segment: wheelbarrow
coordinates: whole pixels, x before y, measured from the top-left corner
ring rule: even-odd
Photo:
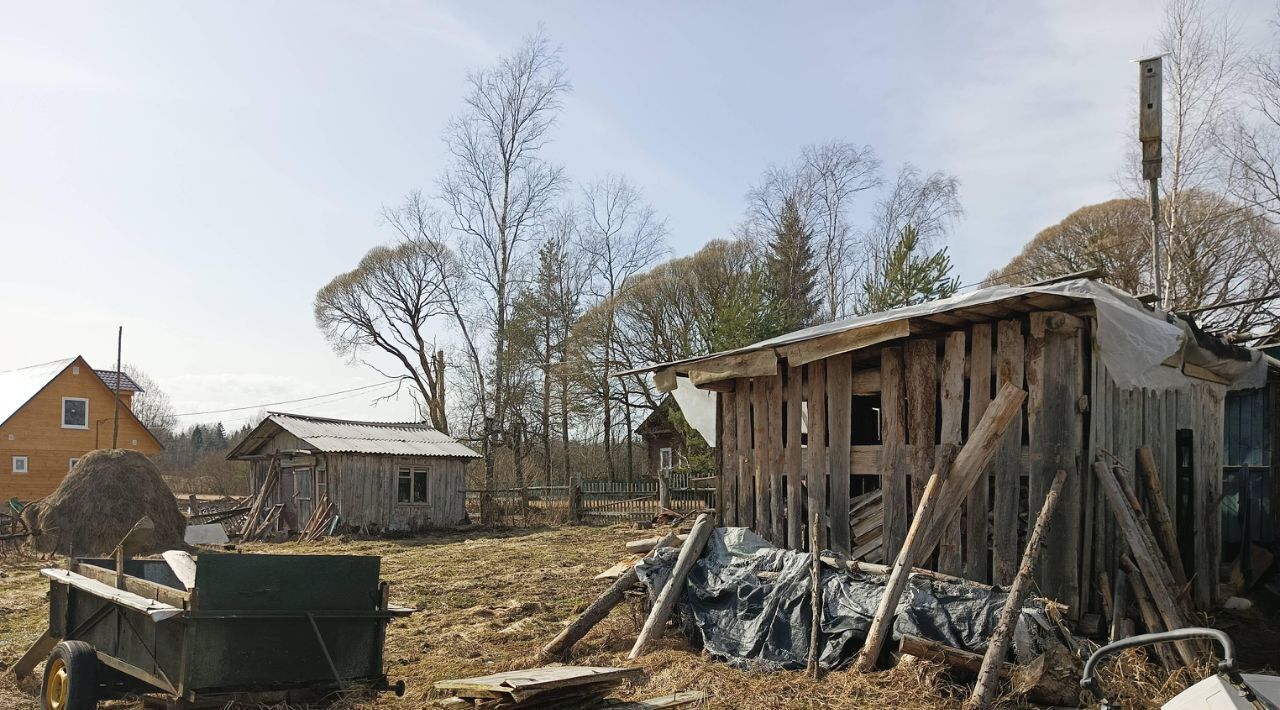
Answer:
[[[41,690],[41,706],[47,710],[83,710],[96,707],[97,700],[143,695],[150,704],[178,708],[221,707],[234,703],[262,704],[273,703],[308,704],[346,696],[367,697],[389,689],[403,695],[403,680],[391,686],[383,669],[384,634],[390,620],[414,611],[389,605],[387,583],[379,581],[379,556],[222,554],[203,552],[196,558],[172,550],[161,558],[75,558],[67,569],[45,568],[40,573],[50,580],[48,628],[13,668],[19,678],[30,674],[41,658],[47,658]]]
[[[1163,710],[1230,710],[1237,709],[1280,710],[1280,677],[1272,675],[1241,674],[1236,666],[1234,648],[1230,638],[1222,631],[1210,628],[1190,627],[1171,631],[1138,635],[1120,640],[1102,647],[1092,654],[1086,663],[1080,685],[1097,699],[1103,710],[1119,708],[1105,697],[1098,686],[1095,675],[1096,668],[1104,659],[1125,649],[1181,640],[1206,638],[1215,641],[1222,650],[1215,674],[1203,679],[1162,705]]]

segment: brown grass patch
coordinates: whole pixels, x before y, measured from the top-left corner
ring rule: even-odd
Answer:
[[[609,584],[590,579],[621,556],[623,542],[645,535],[622,526],[608,527],[569,527],[451,532],[404,540],[365,540],[249,545],[249,552],[382,555],[382,578],[392,581],[392,602],[418,608],[422,611],[390,626],[386,649],[386,667],[391,680],[404,679],[409,687],[404,701],[389,698],[359,707],[424,707],[443,695],[432,690],[432,682],[532,666],[534,653]],[[627,700],[698,689],[711,696],[704,708],[958,708],[970,689],[967,679],[953,679],[941,665],[925,662],[902,664],[891,670],[868,674],[834,672],[815,682],[799,672],[745,672],[710,660],[690,650],[682,637],[670,631],[637,665],[646,671],[640,681],[620,689]],[[5,568],[6,577],[0,580],[0,669],[9,667],[41,631],[46,617],[44,580],[37,576],[38,564],[25,562]],[[1126,707],[1155,707],[1203,674],[1182,672],[1167,680],[1154,667],[1137,663],[1135,658],[1103,667],[1103,686],[1123,699]],[[642,621],[641,612],[624,604],[576,646],[569,664],[622,665]],[[33,707],[33,701],[6,680],[0,680],[0,708]],[[1017,700],[1004,699],[1001,706],[1020,706]],[[121,702],[115,708],[139,707]]]

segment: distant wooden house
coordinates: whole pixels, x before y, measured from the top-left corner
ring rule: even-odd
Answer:
[[[0,373],[0,500],[34,500],[52,493],[84,454],[91,450],[111,447],[115,416],[116,371],[93,370],[83,357],[77,356]],[[142,389],[122,372],[119,379],[120,410],[117,446],[152,455],[164,450],[162,444],[132,412],[132,397]]]
[[[371,531],[413,531],[465,522],[465,465],[480,455],[445,434],[420,423],[363,422],[277,413],[271,413],[226,455],[228,459],[251,462],[251,490],[260,491],[272,467],[279,468],[275,483],[266,500],[267,505],[283,504],[281,527],[299,530],[310,519],[316,503],[327,495],[338,511],[341,526]]]
[[[686,425],[682,426],[683,416],[679,411],[679,406],[674,397],[668,393],[660,403],[636,428],[636,433],[640,436],[645,448],[645,474],[651,477],[657,477],[664,473],[668,473],[684,460],[692,437],[701,442],[702,437]]]
[[[859,532],[851,527],[851,510],[862,493],[881,491],[883,557],[893,560],[902,544],[940,444],[963,444],[1001,385],[1009,384],[1028,391],[1023,410],[1004,437],[983,482],[962,502],[935,556],[927,553],[918,564],[985,583],[1009,584],[1020,562],[1026,521],[1034,518],[1058,469],[1069,473],[1043,559],[1053,560],[1036,568],[1036,588],[1068,605],[1071,618],[1100,609],[1094,581],[1104,572],[1114,579],[1126,547],[1111,510],[1095,480],[1092,462],[1117,460],[1135,476],[1137,447],[1151,448],[1198,608],[1209,609],[1217,598],[1222,556],[1224,401],[1228,388],[1261,362],[1258,354],[1208,339],[1175,316],[1153,311],[1129,295],[1094,281],[1075,280],[1047,285],[987,288],[924,304],[824,324],[733,350],[617,374],[651,371],[660,390],[672,391],[681,377],[719,396],[715,429],[720,439],[717,513],[722,524],[750,527],[781,547],[807,548],[810,514],[819,517],[819,538],[832,549],[850,555]]]

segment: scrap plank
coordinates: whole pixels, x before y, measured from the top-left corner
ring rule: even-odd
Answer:
[[[1221,522],[1220,503],[1222,491],[1223,390],[1221,386],[1205,382],[1197,382],[1191,385],[1194,414],[1197,426],[1194,432],[1193,454],[1195,462],[1193,475],[1194,489],[1193,499],[1195,532],[1193,597],[1198,608],[1208,610],[1216,603],[1219,571],[1221,567]]]
[[[753,433],[752,419],[753,411],[752,382],[749,378],[741,378],[737,380],[736,392],[737,444],[738,461],[737,472],[738,476],[737,525],[755,529],[754,494]]]
[[[644,653],[650,643],[661,634],[674,609],[677,600],[681,594],[689,571],[702,555],[704,549],[715,526],[711,518],[705,514],[700,515],[694,524],[685,543],[682,547],[669,577],[654,601],[652,609],[628,656],[628,660],[634,660]]]
[[[964,578],[984,582],[991,581],[988,556],[989,525],[988,521],[991,471],[989,466],[987,471],[966,500],[964,506]],[[991,399],[992,361],[991,325],[986,323],[973,325],[971,335],[969,378],[970,384],[968,425],[970,434],[982,417]]]
[[[933,340],[921,338],[908,341],[905,346],[905,384],[907,408],[907,432],[908,442],[911,446],[911,493],[910,508],[915,509],[931,469],[934,455],[938,389],[937,372],[937,346]]]
[[[963,439],[965,348],[966,340],[964,331],[954,331],[946,336],[940,376],[940,411],[941,423],[940,440],[942,444],[961,444]],[[962,536],[962,516],[956,516],[938,547],[938,571],[948,574],[963,575]]]
[[[829,536],[827,530],[829,519],[827,508],[827,486],[829,466],[829,448],[827,444],[826,365],[825,360],[808,364],[808,435],[806,481],[809,509],[819,514],[819,549],[828,546]]]
[[[793,549],[804,549],[805,545],[803,534],[803,463],[802,428],[803,366],[788,368],[786,387],[786,431],[785,452],[786,498],[787,546]]]
[[[901,347],[888,347],[881,351],[882,392],[881,397],[881,430],[882,450],[879,465],[884,512],[884,538],[883,551],[885,559],[894,559],[905,537],[909,525],[907,483],[902,462],[905,452],[905,395],[903,379],[903,355]]]
[[[852,369],[852,357],[845,354],[827,358],[828,423],[830,442],[829,510],[830,546],[832,550],[845,554],[851,551],[849,515],[849,490],[851,470],[851,419],[852,397],[851,391]]]
[[[724,392],[719,395],[722,409],[721,450],[721,497],[718,503],[722,525],[732,527],[737,525],[738,494],[737,487],[738,478],[737,473],[737,425],[736,392]]]
[[[994,475],[993,526],[992,547],[993,551],[992,582],[1001,586],[1011,584],[1016,571],[1018,555],[1018,524],[1021,459],[1022,417],[1016,417],[1003,434],[993,464]],[[997,387],[1002,388],[1007,385],[1022,388],[1024,380],[1024,343],[1021,323],[1017,320],[1004,320],[997,325]]]

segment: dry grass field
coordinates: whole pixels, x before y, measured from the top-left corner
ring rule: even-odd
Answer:
[[[386,665],[391,680],[404,679],[409,686],[404,700],[389,696],[368,707],[430,707],[433,681],[528,667],[536,650],[608,585],[591,578],[623,556],[623,542],[641,535],[625,526],[610,527],[567,527],[451,532],[404,540],[368,540],[249,545],[247,550],[280,553],[332,553],[382,555],[382,577],[392,581],[392,603],[419,608],[421,612],[392,625],[387,638]],[[697,689],[710,695],[705,708],[958,708],[969,688],[963,678],[951,679],[942,666],[920,661],[870,675],[836,671],[816,683],[800,673],[742,672],[693,653],[683,639],[670,631],[658,646],[637,663],[646,672],[640,682],[623,688],[622,696],[632,699]],[[8,668],[40,632],[45,619],[45,590],[37,561],[0,561],[0,669]],[[626,665],[625,657],[642,622],[641,610],[622,606],[575,647],[570,663],[594,665]],[[1132,700],[1125,707],[1154,707],[1180,690],[1191,677],[1188,673],[1165,679],[1139,663],[1127,663],[1120,678],[1113,674],[1108,685]],[[34,699],[8,677],[0,681],[0,708],[35,708]],[[138,703],[115,702],[112,708],[136,708]]]

